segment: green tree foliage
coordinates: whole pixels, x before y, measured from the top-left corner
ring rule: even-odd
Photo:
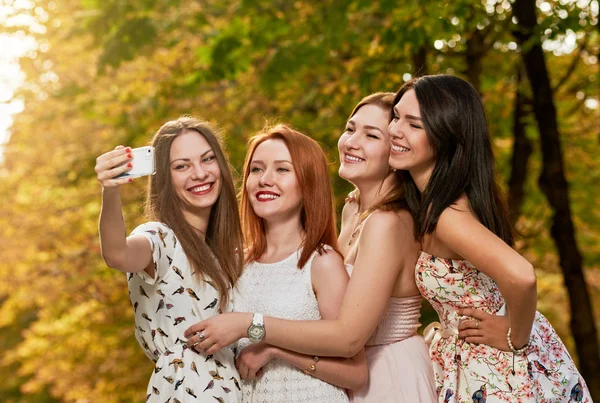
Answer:
[[[33,32],[39,48],[20,62],[28,79],[18,95],[25,100],[25,110],[16,117],[0,170],[0,194],[4,204],[0,218],[0,276],[0,327],[0,345],[7,349],[0,359],[0,376],[11,381],[0,385],[1,400],[142,401],[152,366],[133,338],[133,318],[123,274],[107,268],[100,257],[96,224],[100,206],[100,187],[94,176],[95,157],[119,144],[143,146],[163,122],[185,113],[206,118],[224,129],[233,167],[241,170],[246,138],[261,129],[266,122],[286,121],[320,141],[328,153],[339,207],[351,186],[337,178],[337,140],[356,101],[374,91],[396,91],[425,55],[428,73],[454,73],[474,81],[482,95],[493,134],[501,179],[506,181],[511,171],[513,101],[520,67],[519,47],[513,42],[511,4],[507,1],[451,1],[409,2],[349,0],[297,1],[209,0],[205,1],[33,0],[33,8],[20,11],[37,19],[44,32]],[[598,182],[600,173],[598,119],[598,61],[600,33],[594,25],[598,23],[598,1],[562,2],[551,0],[541,5],[540,26],[556,97],[575,224],[592,296],[600,287],[600,226]],[[525,183],[525,198],[517,225],[523,236],[517,247],[538,268],[539,309],[551,319],[570,349],[574,351],[568,325],[568,308],[556,253],[549,231],[550,208],[536,185],[541,165],[536,128],[530,115],[525,119],[526,133],[534,145]],[[122,190],[128,229],[141,221],[144,179]],[[566,49],[565,39],[576,38],[576,45]],[[600,299],[594,299],[597,315]],[[525,97],[531,95],[523,84]],[[28,29],[14,26],[6,30]]]

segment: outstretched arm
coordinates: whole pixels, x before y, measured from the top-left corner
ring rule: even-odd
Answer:
[[[102,206],[100,214],[99,225],[100,240],[102,255],[108,266],[124,272],[138,272],[146,269],[149,275],[153,276],[152,253],[150,243],[142,236],[133,236],[126,239],[126,231],[122,213],[120,193],[120,186],[132,181],[128,178],[113,179],[118,175],[130,169],[126,164],[131,158],[130,149],[121,146],[97,158],[95,170],[97,174],[97,179],[102,183]]]
[[[412,220],[408,212],[395,213],[378,211],[373,213],[363,227],[353,273],[347,288],[337,319],[314,321],[292,321],[269,317],[265,317],[266,336],[264,341],[276,346],[306,354],[322,356],[352,357],[360,351],[378,324],[389,303],[394,285],[400,271],[404,268],[413,270],[418,250],[413,237]],[[245,336],[246,330],[251,322],[252,313],[230,313],[216,316],[190,327],[185,334],[189,339],[187,344],[193,344],[200,340],[194,333],[202,331],[206,339],[197,346],[209,353],[214,352]]]
[[[480,223],[470,210],[467,199],[463,197],[453,206],[446,209],[440,216],[434,236],[439,239],[443,244],[468,261],[496,282],[507,304],[512,342],[516,349],[528,343],[535,315],[537,295],[536,288],[536,277],[533,267],[528,261]],[[500,322],[500,317],[494,320]]]

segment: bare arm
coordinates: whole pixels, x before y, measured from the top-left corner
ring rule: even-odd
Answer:
[[[264,342],[290,350],[318,356],[352,357],[360,351],[378,324],[389,303],[395,281],[403,268],[414,270],[416,254],[410,215],[406,212],[397,213],[376,211],[369,219],[363,228],[359,243],[359,253],[355,262],[353,274],[349,282],[337,319],[313,321],[291,321],[269,317],[265,317],[266,336]],[[251,313],[231,313],[221,315],[202,321],[186,330],[185,336],[190,338],[188,344],[198,341],[192,334],[201,330],[206,338],[200,347],[210,353],[218,350],[245,336],[245,332],[251,321]]]
[[[347,389],[357,391],[365,387],[368,380],[368,368],[364,349],[351,358],[320,358],[312,375],[326,382]],[[302,370],[306,370],[314,361],[313,356],[306,355],[275,347],[271,347],[275,349],[275,356]]]
[[[441,215],[434,235],[446,246],[471,263],[479,270],[493,279],[497,284],[508,306],[511,337],[514,346],[518,348],[526,344],[529,339],[535,315],[537,295],[536,288],[536,277],[532,265],[518,253],[480,223],[470,210],[467,200],[462,198],[452,207],[446,209]]]
[[[344,266],[342,258],[333,251],[329,251],[325,254],[315,257],[312,264],[312,283],[317,299],[322,319],[327,320],[333,320],[337,319],[349,281],[348,274]],[[316,370],[312,375],[329,383],[352,390],[360,390],[365,386],[368,380],[368,369],[364,348],[360,348],[356,355],[350,358],[322,358],[316,366]],[[279,355],[298,368],[305,369],[312,363],[314,357],[299,354],[286,350],[279,350]]]
[[[323,319],[336,319],[348,282],[348,276],[343,265],[342,259],[334,251],[328,251],[324,254],[314,258],[311,269],[313,288],[316,294],[320,312]],[[365,386],[368,380],[368,369],[364,349],[361,349],[353,358],[319,358],[312,375],[326,382],[351,390],[360,390]],[[236,363],[243,379],[255,379],[261,367],[273,358],[278,358],[304,371],[308,369],[311,364],[315,364],[314,356],[306,355],[261,343],[243,348]]]
[[[103,186],[102,197],[102,205],[99,222],[99,230],[102,255],[108,266],[124,272],[137,272],[145,270],[151,275],[155,274],[152,262],[152,251],[149,241],[142,236],[133,236],[126,239],[126,231],[122,213],[120,193],[120,185],[132,182],[129,178],[112,179],[117,175],[128,170],[127,165],[119,166],[130,159],[127,148],[119,147],[114,150],[104,154],[97,159],[96,169],[97,177]]]

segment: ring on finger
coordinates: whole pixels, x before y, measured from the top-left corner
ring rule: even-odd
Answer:
[[[478,329],[479,329],[479,321],[477,320],[475,320],[475,328]]]
[[[196,342],[191,345],[192,350],[194,348],[199,344],[200,344],[200,341]]]
[[[200,341],[200,342],[204,340],[206,338],[204,334],[201,332],[198,333],[198,334]]]

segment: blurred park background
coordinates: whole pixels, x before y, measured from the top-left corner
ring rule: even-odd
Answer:
[[[287,122],[321,142],[329,154],[338,208],[351,186],[338,179],[336,143],[350,111],[360,98],[375,91],[396,91],[403,82],[418,74],[452,73],[469,80],[481,94],[488,116],[498,162],[499,177],[509,200],[512,217],[521,235],[517,248],[535,265],[538,275],[539,310],[552,321],[600,402],[600,363],[597,328],[600,323],[600,91],[600,35],[599,0],[458,0],[446,1],[298,0],[0,0],[0,278],[0,400],[4,402],[142,402],[152,366],[133,337],[133,318],[124,275],[106,267],[99,253],[97,222],[100,206],[100,186],[93,170],[97,156],[119,144],[141,147],[165,121],[186,113],[205,118],[223,128],[233,167],[241,169],[246,139],[270,121]],[[128,229],[140,222],[145,179],[122,190]],[[425,313],[424,322],[433,319],[431,312]]]

